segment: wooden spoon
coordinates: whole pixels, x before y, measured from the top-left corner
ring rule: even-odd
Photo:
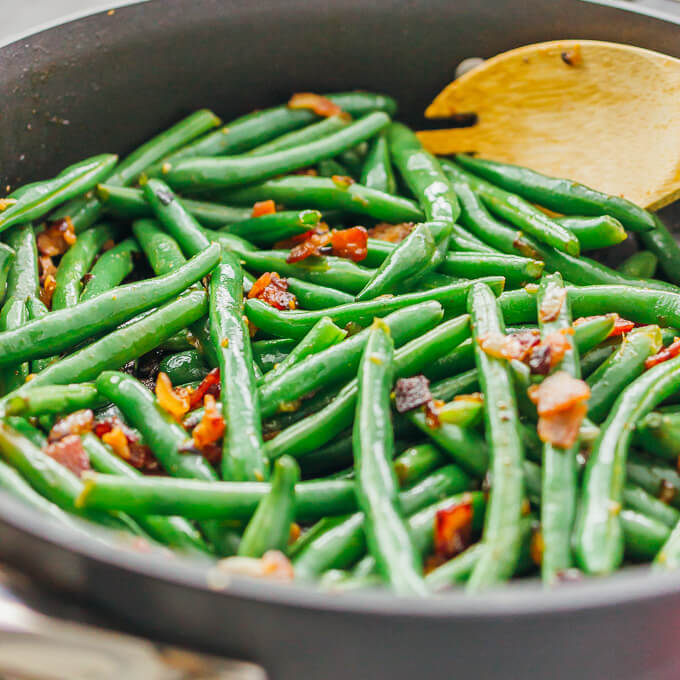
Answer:
[[[474,111],[479,120],[473,127],[424,131],[417,133],[425,146],[434,153],[441,155],[472,151],[482,157],[525,166],[553,176],[570,178],[607,193],[622,196],[648,209],[656,210],[680,198],[680,60],[662,54],[628,45],[588,40],[564,40],[524,46],[493,57],[449,84],[435,99],[426,111],[427,118],[441,118]]]

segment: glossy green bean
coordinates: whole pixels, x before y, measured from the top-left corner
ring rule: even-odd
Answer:
[[[396,185],[391,163],[390,153],[387,138],[383,132],[375,137],[371,144],[363,165],[361,172],[360,183],[367,187],[390,194],[396,194]]]
[[[318,176],[331,178],[336,177],[351,177],[351,171],[336,160],[331,158],[332,159],[324,159],[320,160],[316,167],[317,169]]]
[[[675,358],[650,369],[628,386],[619,396],[601,430],[586,467],[583,483],[583,511],[577,526],[576,541],[576,553],[581,567],[589,573],[608,573],[619,565],[623,554],[623,536],[617,510],[620,506],[624,480],[627,454],[633,431],[632,426],[680,386],[680,358]]]
[[[108,185],[123,186],[131,184],[152,164],[167,154],[183,146],[208,130],[220,124],[220,120],[211,111],[203,109],[193,113],[140,146],[117,165],[114,170],[97,181],[102,182],[105,178]],[[57,210],[52,216],[55,220],[68,216],[71,220],[77,234],[98,221],[104,209],[100,198],[84,196],[70,201]]]
[[[0,310],[0,331],[10,332],[23,327],[29,321],[29,317],[26,300],[15,297],[9,297]],[[3,394],[11,392],[24,384],[29,374],[29,362],[17,362],[0,367],[0,388]]]
[[[296,296],[299,307],[306,310],[313,310],[324,309],[354,302],[354,296],[336,289],[319,285],[293,277],[287,277],[288,285],[288,290]]]
[[[485,403],[495,406],[484,410],[486,438],[489,443],[491,456],[492,486],[482,539],[485,551],[471,575],[467,586],[470,591],[476,591],[489,587],[512,576],[517,563],[521,542],[520,522],[524,492],[523,485],[522,460],[524,455],[515,400],[514,390],[507,365],[504,361],[486,354],[480,345],[475,345],[475,358]],[[470,292],[468,304],[473,331],[473,341],[489,333],[502,333],[504,329],[503,320],[494,295],[490,289],[483,284],[475,284]]]
[[[96,509],[125,509],[133,515],[175,515],[198,520],[226,519],[231,520],[247,520],[251,518],[259,502],[272,488],[269,482],[206,481],[195,479],[180,479],[144,476],[126,479],[110,475],[86,473],[83,479],[85,488],[78,498],[78,503],[81,507]],[[322,517],[347,514],[357,510],[354,482],[342,480],[314,480],[297,484],[295,489],[296,507],[295,516],[297,521],[304,522],[315,521]]]
[[[640,232],[640,240],[645,249],[657,256],[659,265],[664,274],[672,283],[680,285],[680,247],[674,237],[660,218],[656,215],[647,213],[651,217],[654,227],[651,231]]]
[[[276,550],[283,551],[288,544],[291,526],[295,515],[295,484],[299,482],[299,468],[294,459],[285,456],[275,461],[269,493],[260,501],[244,532],[238,551],[238,555],[259,558],[269,550]]]
[[[271,199],[290,208],[310,208],[322,210],[339,210],[353,214],[357,214],[392,223],[408,221],[422,221],[425,215],[412,200],[389,194],[357,184],[346,186],[335,183],[330,178],[308,177],[296,175],[272,180],[241,189],[220,193],[220,199],[227,203],[251,205],[258,201]]]
[[[366,326],[375,318],[419,303],[435,301],[443,305],[449,317],[464,313],[466,297],[474,281],[466,281],[438,288],[373,300],[332,307],[327,309],[310,311],[278,311],[256,299],[248,300],[245,307],[248,318],[256,326],[274,335],[288,337],[302,337],[320,319],[326,316],[338,325],[343,326],[350,322]],[[488,284],[496,294],[502,289],[503,281],[501,277],[489,277],[477,280]]]
[[[621,221],[624,226],[633,231],[647,231],[653,228],[650,214],[630,201],[620,197],[607,195],[574,181],[546,176],[530,169],[459,154],[456,159],[458,163],[469,170],[508,191],[516,193],[533,202],[561,213],[593,216],[610,215]]]
[[[165,373],[169,378],[173,385],[182,385],[192,382],[200,382],[209,371],[203,360],[199,352],[195,350],[186,350],[165,356],[161,361],[159,365],[159,372]]]
[[[65,385],[53,385],[41,387],[35,387],[21,395],[17,395],[8,399],[4,406],[4,413],[9,416],[13,415],[26,417],[47,414],[67,414],[80,409],[97,409],[106,405],[108,401],[102,398],[92,383],[80,383]]]
[[[39,293],[38,260],[35,237],[32,227],[25,223],[9,230],[6,236],[7,243],[14,251],[16,256],[8,273],[7,280],[6,298],[17,298],[25,300],[30,297],[37,297]]]
[[[239,236],[261,247],[273,246],[276,242],[281,241],[306,232],[313,229],[319,225],[321,218],[321,212],[314,210],[304,210],[300,211],[282,211],[229,224],[222,228],[222,231]]]
[[[268,142],[259,145],[247,152],[247,156],[260,156],[283,150],[288,149],[320,139],[334,132],[336,132],[346,127],[350,121],[340,116],[332,116],[310,124],[298,130],[294,130],[285,134],[280,135]]]
[[[539,278],[543,272],[544,264],[539,260],[501,254],[458,252],[448,254],[439,269],[441,273],[456,277],[470,279],[486,276],[504,276],[507,288],[518,287]]]
[[[436,469],[444,465],[446,461],[446,456],[441,453],[437,447],[431,444],[419,444],[408,448],[395,459],[394,466],[395,473],[401,487],[405,488],[417,482]]]
[[[362,141],[371,137],[389,124],[390,120],[389,116],[382,112],[373,112],[344,128],[319,139],[306,144],[260,156],[210,157],[191,157],[163,162],[162,175],[169,185],[176,189],[203,189],[228,188],[265,180],[277,175],[312,165],[325,158],[330,158]]]
[[[134,265],[134,258],[140,251],[138,244],[133,238],[127,238],[116,245],[101,255],[90,271],[88,280],[84,287],[80,297],[81,302],[86,301],[121,284],[124,279],[132,272]]]
[[[602,215],[592,217],[572,216],[554,217],[555,221],[572,231],[578,238],[582,251],[597,249],[613,246],[624,241],[627,237],[626,231],[620,221],[610,215]],[[641,276],[643,275],[630,272],[631,276]],[[652,273],[648,276],[642,278],[652,277]]]
[[[13,225],[33,221],[43,216],[57,206],[80,194],[87,192],[108,175],[116,164],[119,157],[112,154],[101,154],[67,167],[53,179],[40,181],[25,185],[11,193],[7,198],[13,202],[0,213],[0,232]]]
[[[351,378],[356,372],[364,347],[369,335],[368,328],[341,343],[307,357],[279,376],[261,386],[259,392],[261,409],[263,417],[271,416],[282,406],[316,389]],[[390,328],[395,344],[400,345],[431,328],[441,319],[442,311],[441,306],[435,302],[426,302],[393,312],[384,318],[384,323]]]
[[[624,337],[620,345],[612,355],[593,373],[588,377],[587,382],[591,389],[591,393],[588,403],[588,417],[595,422],[600,423],[604,421],[622,390],[642,374],[645,369],[645,361],[662,347],[661,333],[657,326],[646,326],[634,329]]]
[[[680,413],[671,413],[651,412],[637,424],[634,442],[650,454],[664,459],[676,464],[680,455]]]
[[[217,353],[220,371],[222,411],[227,430],[223,439],[222,478],[235,481],[262,480],[268,478],[268,465],[263,446],[259,397],[255,379],[249,333],[244,320],[242,308],[243,292],[242,283],[243,277],[238,259],[233,253],[224,252],[222,262],[213,271],[210,283],[210,328],[213,345]]]
[[[593,374],[616,350],[619,343],[605,343],[589,351],[581,357],[581,369],[583,378],[586,378]]]
[[[7,288],[8,276],[16,257],[15,251],[10,247],[4,243],[0,243],[0,302],[2,302],[6,296]]]
[[[283,338],[279,339],[254,341],[252,344],[252,350],[254,358],[264,373],[273,369],[275,365],[283,361],[295,345],[297,341],[291,338]]]
[[[659,259],[653,252],[645,250],[641,250],[630,256],[619,265],[617,269],[625,275],[641,278],[652,278],[655,274]]]
[[[661,522],[670,528],[674,528],[680,519],[680,511],[651,494],[641,487],[630,482],[625,483],[622,496],[624,506],[651,518]]]
[[[620,519],[625,542],[625,554],[627,559],[647,562],[655,558],[663,549],[671,533],[670,529],[663,523],[630,509],[625,509],[621,512]]]
[[[211,553],[210,549],[199,533],[190,522],[181,517],[170,517],[146,515],[136,517],[136,520],[148,534],[160,542],[182,551],[200,554]],[[142,473],[124,461],[96,436],[90,433],[86,433],[81,437],[83,445],[92,467],[99,472],[130,478],[140,477]]]

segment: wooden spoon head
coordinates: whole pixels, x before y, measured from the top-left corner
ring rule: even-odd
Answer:
[[[460,152],[474,152],[482,157],[529,167],[548,175],[573,179],[606,193],[622,196],[648,209],[656,210],[680,197],[680,60],[655,52],[622,44],[582,40],[563,40],[529,45],[497,55],[448,85],[425,111],[428,118],[441,118],[475,111],[479,121],[473,127],[424,131],[418,133],[423,144],[435,154],[444,155]]]

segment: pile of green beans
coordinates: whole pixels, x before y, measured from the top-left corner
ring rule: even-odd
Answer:
[[[397,103],[383,94],[351,92],[293,97],[290,103],[244,115],[224,126],[211,110],[197,111],[121,159],[107,152],[68,167],[54,177],[17,188],[0,201],[0,490],[64,526],[115,546],[124,533],[229,571],[273,572],[323,589],[389,588],[401,596],[420,597],[454,587],[473,594],[514,579],[535,577],[556,588],[563,574],[606,575],[630,563],[648,563],[657,571],[680,568],[680,338],[680,250],[661,219],[621,197],[609,196],[567,179],[466,155],[441,160],[429,152],[409,127],[395,120]],[[632,231],[644,246],[614,269],[580,253],[616,247]]]

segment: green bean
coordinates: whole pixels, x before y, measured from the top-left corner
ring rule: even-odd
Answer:
[[[100,396],[93,384],[88,383],[65,385],[54,385],[42,387],[35,387],[21,395],[17,395],[8,399],[3,409],[7,416],[18,415],[25,417],[47,414],[65,414],[82,409],[98,409],[105,405],[109,402]]]
[[[39,293],[38,260],[35,236],[30,224],[23,224],[9,230],[6,236],[7,243],[15,251],[16,256],[8,273],[7,280],[6,299],[17,298],[25,300],[30,297],[37,297]]]
[[[63,510],[78,514],[97,523],[116,529],[131,528],[135,525],[122,515],[115,515],[97,510],[77,508],[75,501],[83,489],[83,484],[72,472],[42,451],[30,441],[15,431],[6,422],[0,422],[0,455],[25,478],[36,491]]]
[[[141,189],[121,187],[105,184],[100,184],[97,188],[97,194],[106,211],[116,217],[126,219],[134,219],[152,217],[154,213],[145,198]],[[183,198],[183,205],[199,222],[205,228],[220,228],[225,225],[249,219],[253,209],[244,207],[235,207]]]
[[[661,497],[674,507],[680,509],[680,476],[675,467],[670,467],[666,462],[657,460],[648,456],[632,451],[628,457],[626,464],[626,476],[630,482],[641,487],[654,497]]]
[[[15,260],[16,254],[13,248],[3,243],[0,243],[0,302],[4,300],[7,290],[7,285],[9,273]]]
[[[626,285],[596,285],[592,286],[568,286],[568,297],[575,317],[607,314],[613,312],[618,313],[623,317],[641,324],[657,324],[663,326],[680,326],[680,294],[648,288],[632,288]],[[501,295],[499,301],[506,323],[533,323],[536,319],[536,297],[534,292],[526,289],[510,291]]]
[[[643,250],[637,252],[630,256],[619,265],[617,269],[624,274],[638,278],[652,278],[656,271],[658,263],[658,257],[652,251]]]
[[[0,330],[10,332],[25,325],[28,321],[28,309],[26,304],[26,300],[15,297],[10,297],[5,303],[0,311]],[[0,384],[3,394],[13,391],[25,383],[28,376],[29,367],[28,362],[24,361],[4,366],[0,370]]]
[[[346,186],[335,183],[330,178],[309,177],[294,175],[227,192],[221,193],[219,197],[227,203],[251,205],[258,201],[271,199],[290,208],[312,208],[322,210],[340,210],[353,214],[357,214],[392,223],[424,220],[424,214],[412,200],[389,194],[357,184]]]
[[[479,386],[477,370],[472,369],[439,381],[430,385],[430,390],[433,398],[447,401],[461,394],[467,394],[478,391]]]
[[[300,129],[289,132],[276,137],[270,141],[259,145],[247,152],[247,156],[261,156],[291,148],[324,138],[329,134],[336,132],[346,127],[349,123],[349,121],[340,116],[332,116],[308,125]]]
[[[131,184],[152,164],[167,154],[183,146],[204,132],[220,124],[220,120],[209,110],[199,110],[154,137],[138,148],[117,165],[114,172],[105,174],[99,181],[106,180],[109,185],[120,186]],[[62,206],[52,216],[54,220],[69,216],[77,233],[83,231],[97,221],[103,212],[103,205],[97,197],[84,196],[77,198]]]
[[[627,237],[626,231],[620,221],[610,215],[600,215],[602,216],[588,217],[574,216],[554,217],[555,221],[572,231],[577,236],[582,251],[597,249],[613,246],[624,241]],[[632,272],[628,272],[632,276],[642,276]]]
[[[208,372],[208,369],[200,355],[195,349],[191,349],[167,355],[163,358],[158,366],[158,371],[166,374],[173,385],[184,385],[191,382],[201,382]]]
[[[349,148],[341,152],[337,157],[337,161],[349,170],[349,172],[355,179],[360,177],[368,148],[368,141],[365,141],[351,148]]]
[[[261,410],[264,418],[272,415],[283,405],[321,387],[346,380],[355,374],[362,353],[369,336],[368,328],[343,342],[308,357],[293,366],[279,376],[261,385],[259,390]],[[400,345],[435,325],[441,318],[441,306],[435,302],[427,302],[393,312],[383,319],[390,329],[395,343]]]
[[[543,447],[543,463],[541,517],[542,534],[544,547],[542,555],[541,568],[543,581],[553,585],[560,572],[571,567],[573,563],[570,543],[576,508],[577,492],[577,469],[576,458],[579,447],[578,442],[568,448],[560,448],[547,441]],[[539,310],[545,309],[545,313],[538,313],[542,339],[555,332],[571,328],[572,319],[568,302],[565,297],[560,303],[560,298],[564,293],[564,285],[560,274],[553,274],[544,277],[541,282],[538,297]],[[579,357],[570,336],[564,335],[569,347],[559,365],[559,370],[565,371],[574,378],[580,378]],[[557,300],[559,307],[557,314],[552,313]]]
[[[446,457],[440,452],[438,448],[430,444],[420,444],[408,448],[395,459],[394,466],[395,473],[401,487],[404,488],[414,484],[439,467],[443,466],[446,461]]]
[[[330,568],[349,568],[366,553],[366,537],[364,531],[365,516],[363,512],[356,512],[351,515],[324,522],[321,530],[317,530],[295,553],[293,560],[296,579],[303,580],[311,580]],[[467,495],[459,493],[468,488],[470,481],[464,473],[451,464],[430,475],[410,489],[399,493],[399,499],[405,515],[412,515],[434,503],[438,509],[443,506],[443,499],[447,501],[447,507]],[[452,498],[451,494],[461,494]]]
[[[238,555],[259,558],[269,550],[276,550],[283,551],[288,544],[291,526],[295,515],[295,485],[299,480],[299,468],[294,459],[285,456],[275,461],[270,491],[259,503],[256,510],[246,528],[238,550]]]
[[[207,313],[207,296],[202,291],[194,291],[183,295],[129,326],[115,330],[102,338],[49,366],[33,377],[31,381],[20,388],[20,395],[38,386],[65,384],[95,380],[101,371],[119,368],[127,363],[152,350],[169,337]]]
[[[137,314],[158,305],[175,296],[207,274],[219,260],[220,254],[218,245],[211,245],[207,250],[196,256],[172,273],[149,280],[118,287],[69,309],[52,312],[48,317],[30,322],[20,328],[0,333],[0,365],[6,365],[19,361],[51,355],[73,346],[96,333],[104,332],[132,318]]]
[[[538,240],[556,249],[575,256],[580,254],[580,246],[576,235],[568,229],[557,222],[549,218],[537,208],[520,197],[491,184],[461,169],[461,167],[448,160],[442,160],[441,164],[444,171],[454,182],[467,182],[475,192],[479,194],[489,210],[493,213],[525,231]]]
[[[281,135],[317,121],[318,117],[310,109],[292,109],[284,105],[251,113],[234,120],[221,129],[207,135],[166,158],[165,161],[169,161],[198,156],[213,156],[235,154],[250,150]],[[349,92],[327,95],[329,99],[350,115],[358,117],[374,111],[384,111],[391,115],[396,111],[396,102],[388,96],[359,92]]]
[[[298,343],[291,351],[284,360],[279,363],[260,380],[260,384],[269,382],[283,373],[289,368],[309,356],[339,343],[347,336],[347,332],[337,326],[327,317],[322,317]]]
[[[150,178],[143,188],[144,197],[151,206],[156,217],[170,234],[178,243],[184,254],[189,257],[195,255],[208,247],[210,242],[203,232],[200,224],[185,208],[181,200],[176,197],[171,189],[163,181]]]
[[[260,156],[210,157],[192,157],[167,161],[163,164],[162,172],[169,185],[176,189],[198,188],[202,189],[227,188],[265,180],[277,175],[312,165],[325,158],[331,158],[343,150],[369,138],[389,124],[390,119],[388,115],[382,112],[373,112],[344,128],[315,141],[306,144]]]
[[[321,218],[321,212],[314,210],[303,210],[301,211],[282,211],[229,224],[222,228],[222,231],[239,236],[261,247],[271,246],[277,242],[306,232],[313,229],[319,225]]]
[[[676,522],[673,526],[669,536],[666,537],[660,549],[657,551],[652,564],[652,569],[656,571],[661,571],[676,570],[680,565],[680,528],[680,522]],[[656,532],[661,535],[660,531]]]
[[[116,245],[101,255],[89,272],[89,277],[80,296],[80,302],[86,301],[121,284],[124,279],[132,272],[134,265],[133,259],[140,251],[136,241],[132,238],[127,238]]]
[[[134,515],[175,515],[198,520],[226,519],[231,520],[250,520],[261,499],[270,491],[270,482],[205,481],[196,479],[181,479],[144,476],[126,479],[110,475],[86,473],[83,478],[85,487],[77,500],[81,507],[95,509],[125,509]],[[295,489],[296,507],[295,515],[296,521],[305,522],[314,521],[322,517],[351,513],[357,510],[354,482],[342,480],[316,480],[297,484]]]
[[[522,469],[523,447],[518,428],[519,424],[514,392],[508,367],[503,361],[485,353],[481,346],[475,345],[475,358],[485,402],[495,407],[485,409],[485,428],[491,454],[492,487],[482,540],[485,550],[468,583],[468,589],[474,591],[489,587],[512,576],[518,559],[521,542],[520,521],[522,509],[523,491]],[[470,292],[468,305],[472,319],[473,341],[489,333],[501,333],[505,330],[494,293],[485,284],[475,284]]]
[[[624,506],[651,518],[661,522],[670,528],[674,528],[680,519],[680,511],[657,498],[641,487],[626,481],[623,491],[622,497]]]
[[[474,427],[481,421],[483,410],[483,403],[481,399],[473,398],[471,399],[458,399],[445,404],[438,409],[437,417],[441,423],[457,425],[464,428]]]
[[[135,519],[149,535],[162,543],[183,551],[198,553],[211,553],[210,549],[192,524],[182,517],[170,517],[145,515],[139,516]],[[141,476],[140,472],[112,452],[110,448],[91,433],[87,433],[81,436],[83,446],[93,468],[99,472],[129,478]]]
[[[256,341],[252,343],[252,350],[254,358],[264,373],[273,369],[275,365],[283,361],[296,344],[296,340],[289,338],[281,338],[283,339],[265,340]]]
[[[357,503],[365,514],[364,527],[367,544],[384,579],[400,594],[424,594],[425,590],[421,577],[422,565],[411,539],[399,502],[396,476],[390,464],[393,457],[394,438],[390,414],[390,394],[393,377],[392,363],[394,348],[388,327],[377,320],[371,327],[359,369],[356,413],[353,434],[353,446],[355,461]]]
[[[385,134],[381,133],[375,137],[371,144],[363,165],[361,172],[360,183],[366,187],[390,194],[396,194],[396,185],[391,163],[388,142]]]
[[[651,412],[636,425],[635,443],[654,456],[662,458],[676,465],[680,452],[680,413],[669,413]]]
[[[657,326],[646,326],[634,329],[624,337],[617,350],[592,374],[588,378],[587,382],[591,389],[591,393],[588,403],[588,417],[592,420],[599,423],[604,421],[622,390],[642,374],[645,369],[645,361],[662,347],[661,333]]]
[[[344,166],[334,159],[321,159],[317,165],[317,170],[318,176],[331,178],[336,177],[351,177],[350,171]]]
[[[657,256],[659,265],[665,276],[674,284],[680,285],[680,249],[674,237],[662,221],[657,215],[646,213],[651,217],[654,227],[651,231],[640,232],[640,239],[643,246],[649,251]]]
[[[596,371],[617,349],[619,343],[606,343],[594,348],[581,357],[581,366],[582,376],[586,378]]]
[[[423,302],[437,301],[444,306],[448,315],[453,316],[464,313],[466,297],[474,281],[466,281],[438,288],[386,298],[342,305],[321,310],[307,311],[279,311],[255,299],[248,300],[246,304],[246,313],[250,321],[258,327],[274,335],[289,337],[302,337],[320,319],[327,316],[335,323],[341,326],[351,322],[361,325],[368,325],[376,317]],[[502,289],[503,281],[501,277],[489,277],[477,280],[488,284],[496,294]]]
[[[650,369],[624,389],[616,401],[601,430],[586,467],[583,485],[583,511],[577,527],[576,552],[580,565],[589,573],[607,573],[618,566],[622,558],[623,548],[623,536],[617,510],[620,506],[628,448],[632,437],[633,425],[680,386],[680,358],[675,358]]]
[[[62,257],[56,272],[56,285],[52,299],[52,310],[61,310],[75,306],[79,300],[83,286],[82,279],[90,269],[104,243],[114,238],[118,230],[114,225],[102,224],[88,230],[80,235],[77,240],[66,252]]]
[[[544,266],[541,261],[522,257],[501,254],[473,253],[468,252],[462,253],[448,253],[439,269],[441,273],[456,277],[470,279],[485,276],[504,276],[508,287],[519,287],[541,276]]]
[[[88,191],[110,173],[119,158],[114,154],[101,154],[67,167],[53,179],[40,181],[25,185],[11,193],[8,198],[12,203],[0,213],[0,232],[16,224],[30,222],[43,216],[52,209],[77,195]]]
[[[288,290],[296,296],[298,304],[302,309],[311,310],[324,309],[354,302],[354,296],[332,288],[322,286],[292,277],[288,277]]]
[[[351,425],[353,412],[355,407],[358,384],[355,378],[344,386],[332,402],[314,414],[287,428],[266,443],[265,447],[270,458],[275,458],[285,454],[293,455],[299,460],[328,442],[345,428]],[[469,318],[465,316],[443,323],[421,336],[415,333],[415,338],[396,351],[394,358],[395,378],[405,377],[418,372],[430,361],[451,346],[461,342],[469,333]],[[420,312],[415,312],[412,317],[414,323],[421,323]],[[393,338],[397,337],[397,328],[391,324]],[[308,457],[302,464],[305,470],[310,462]],[[426,330],[422,326],[419,332]]]
[[[616,218],[627,228],[633,231],[647,231],[653,229],[650,213],[624,198],[605,194],[573,181],[545,176],[530,169],[459,154],[456,159],[459,164],[471,171],[508,191],[516,193],[528,200],[561,213],[593,216],[610,215]]]
[[[389,149],[394,162],[405,182],[420,204],[428,220],[443,220],[455,222],[459,216],[460,210],[456,194],[436,158],[425,149],[412,131],[401,123],[392,123],[387,130]]]
[[[243,292],[242,285],[243,277],[238,260],[232,253],[224,252],[222,263],[213,270],[210,285],[210,325],[212,342],[218,356],[221,379],[222,412],[227,430],[223,440],[222,478],[237,481],[268,479],[268,462],[264,453],[260,417],[260,406],[254,373],[249,333],[244,320],[242,309]]]
[[[649,561],[659,554],[671,534],[670,530],[666,525],[659,521],[629,509],[625,509],[621,512],[620,520],[625,541],[625,554],[628,559],[640,561]]]

